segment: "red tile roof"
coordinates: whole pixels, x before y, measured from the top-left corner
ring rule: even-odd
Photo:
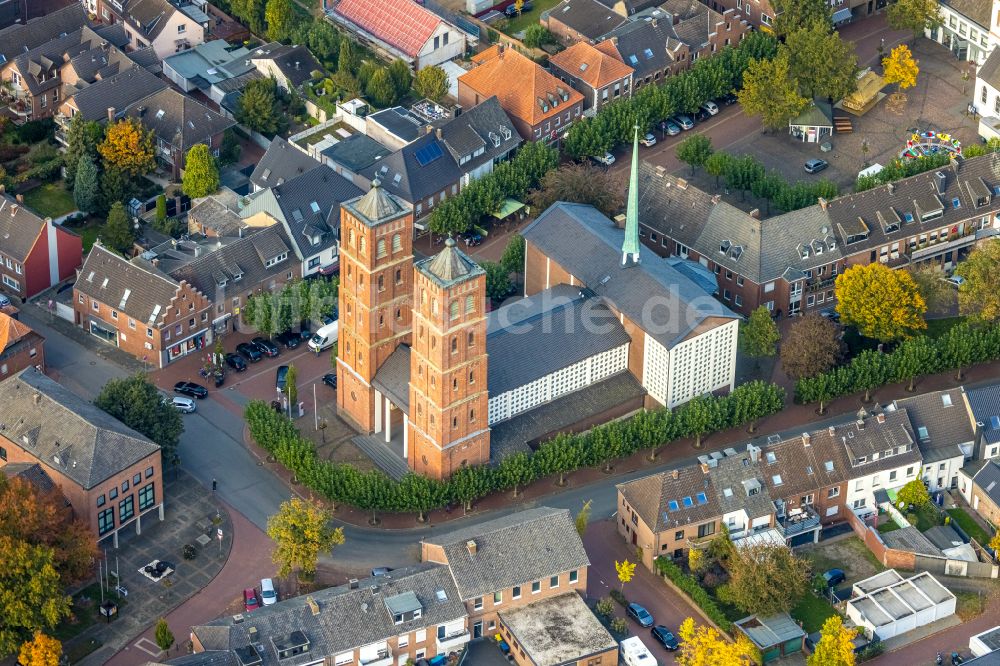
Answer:
[[[341,0],[334,8],[334,12],[380,40],[384,41],[411,57],[416,57],[423,46],[430,38],[442,19],[412,0]]]
[[[633,71],[631,67],[586,42],[578,42],[563,51],[550,57],[550,63],[557,66],[569,74],[576,77],[585,82],[593,88],[598,89],[611,83],[628,77]]]

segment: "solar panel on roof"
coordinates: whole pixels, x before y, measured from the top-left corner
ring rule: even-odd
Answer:
[[[415,153],[415,158],[420,166],[425,166],[437,159],[443,156],[443,152],[439,143],[435,141],[419,149]]]

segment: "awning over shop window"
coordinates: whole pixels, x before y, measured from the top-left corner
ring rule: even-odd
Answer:
[[[851,10],[848,8],[843,8],[833,13],[832,18],[833,23],[839,23],[848,20],[852,18]]]
[[[508,198],[503,201],[499,210],[492,213],[492,216],[498,219],[502,220],[515,213],[524,207],[523,203],[511,198]]]

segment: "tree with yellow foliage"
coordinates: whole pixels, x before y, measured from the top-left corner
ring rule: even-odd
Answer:
[[[19,655],[19,663],[25,666],[59,666],[62,649],[62,644],[57,640],[39,631],[34,634],[33,639],[22,644]]]
[[[1000,530],[997,530],[992,538],[987,546],[995,552],[1000,553]]]
[[[689,617],[679,626],[678,635],[681,640],[679,652],[676,654],[675,661],[682,666],[735,666],[756,664],[762,662],[759,651],[745,635],[739,633],[735,641],[730,642],[715,628],[702,625],[696,625],[693,619]]]
[[[634,576],[636,565],[635,563],[631,563],[627,558],[621,562],[615,561],[615,568],[618,578],[621,583],[622,592],[625,584],[631,581]]]
[[[915,86],[919,72],[918,62],[914,59],[908,45],[899,45],[892,50],[889,56],[882,60],[884,72],[883,77],[887,84],[897,83],[899,91]]]
[[[109,124],[106,130],[104,140],[96,146],[105,164],[105,168],[134,176],[145,174],[155,169],[154,137],[151,130],[146,130],[138,120],[131,118],[126,118],[115,123]]]
[[[688,552],[688,565],[689,569],[692,573],[696,573],[702,570],[707,563],[706,557],[704,551],[696,548],[690,548]]]
[[[833,615],[826,620],[821,631],[821,637],[814,650],[807,660],[807,666],[855,666],[856,660],[853,641],[858,629],[845,627],[840,615]]]
[[[926,304],[916,283],[908,272],[892,270],[880,263],[850,267],[836,278],[835,287],[837,310],[841,317],[841,323],[856,326],[861,335],[884,342],[894,341],[910,336],[915,332],[926,328],[925,314]]]
[[[319,552],[331,552],[334,547],[344,543],[343,528],[331,528],[332,513],[315,501],[293,498],[282,503],[277,514],[268,519],[267,533],[275,542],[276,546],[272,555],[273,561],[279,565],[278,576],[286,576],[296,570],[301,571],[307,579],[315,573]]]

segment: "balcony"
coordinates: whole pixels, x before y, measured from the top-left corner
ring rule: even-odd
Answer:
[[[934,240],[925,241],[912,248],[907,248],[910,258],[914,261],[946,252],[950,250],[973,245],[977,240],[975,227],[971,223],[967,223],[962,233],[957,232],[942,236]]]
[[[438,653],[447,653],[458,650],[469,642],[470,638],[470,633],[464,629],[461,633],[452,634],[443,638],[437,638]]]
[[[806,291],[810,293],[818,291],[822,291],[833,287],[837,277],[831,277],[824,279],[818,279],[814,278],[808,281],[807,284]]]
[[[787,538],[812,530],[818,527],[820,523],[820,516],[809,507],[804,505],[801,512],[793,516],[789,516],[780,518],[778,526],[783,535]]]
[[[393,661],[391,650],[383,649],[368,657],[362,657],[360,661],[362,666],[391,666]]]

